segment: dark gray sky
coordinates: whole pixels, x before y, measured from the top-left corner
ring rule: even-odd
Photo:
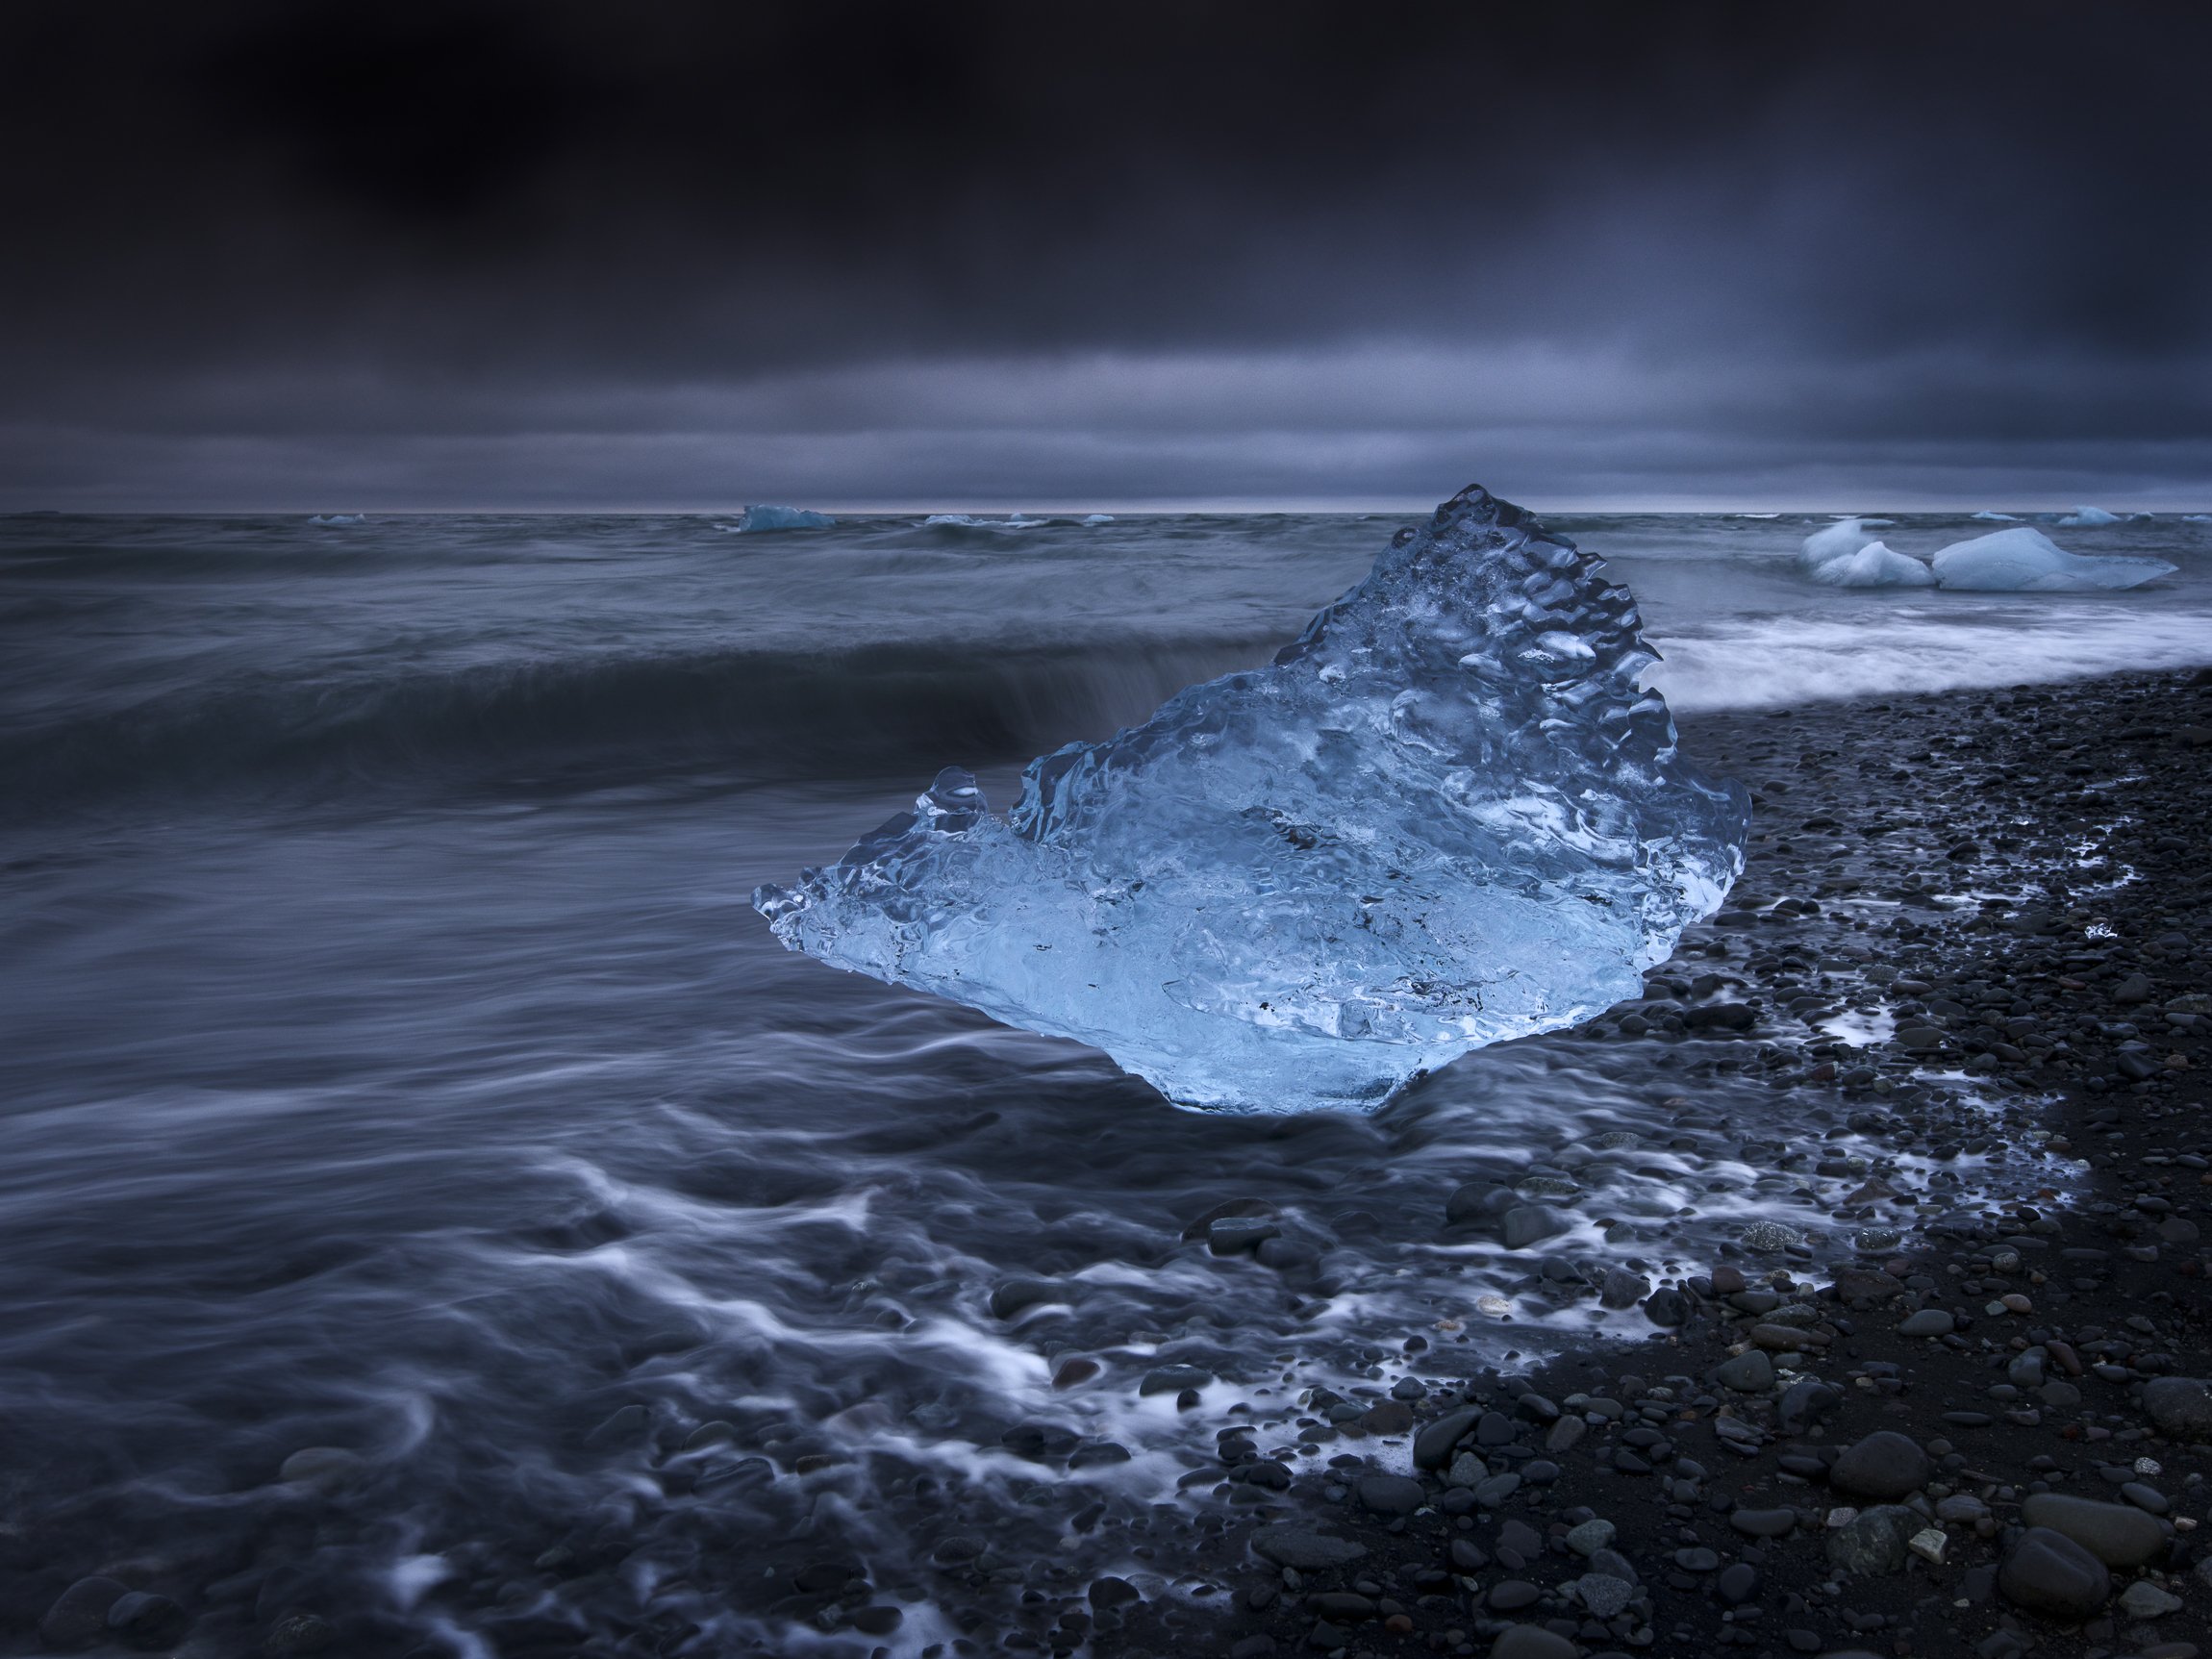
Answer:
[[[953,5],[270,0],[135,6],[21,0],[0,28],[0,507],[344,508],[1248,502],[1418,505],[1476,478],[1534,505],[2212,507],[2212,33],[2203,7],[2110,4],[1742,6]]]

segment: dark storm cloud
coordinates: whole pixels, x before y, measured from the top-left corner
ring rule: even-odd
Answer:
[[[512,5],[447,3],[17,9],[0,28],[0,210],[18,232],[0,246],[0,490],[15,501],[624,503],[802,493],[832,499],[1432,496],[1470,471],[1572,499],[2127,490],[2142,499],[2203,498],[2212,385],[2212,122],[2199,86],[2212,31],[2176,9],[2114,7],[1556,8],[1542,13],[1337,6],[1032,7]]]

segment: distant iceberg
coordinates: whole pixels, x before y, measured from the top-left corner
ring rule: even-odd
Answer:
[[[1808,578],[1821,585],[1852,588],[1933,587],[1936,577],[1923,562],[1896,552],[1868,532],[1871,526],[1888,526],[1892,520],[1853,517],[1839,520],[1805,538],[1798,560]]]
[[[2010,523],[2019,521],[2016,515],[1986,510],[1974,512],[1971,516],[1973,520],[1992,522],[2005,522]]]
[[[1935,554],[1931,565],[1942,587],[1948,590],[2050,591],[2110,591],[2129,589],[2175,571],[2175,566],[2154,558],[2081,557],[2059,548],[2038,529],[2023,525],[1949,545]]]
[[[1116,522],[1115,515],[1101,513],[1094,513],[1086,515],[1082,520],[1083,525],[1092,526]]]
[[[1682,762],[1665,701],[1639,682],[1651,662],[1631,594],[1602,578],[1602,563],[1472,486],[1417,528],[1399,529],[1366,579],[1320,615],[1269,666],[1189,688],[1140,726],[1032,761],[1012,813],[992,816],[972,775],[956,768],[830,867],[752,895],[782,943],[833,966],[949,997],[1010,1023],[1092,1043],[1180,1103],[1241,1112],[1375,1107],[1418,1074],[1489,1043],[1571,1024],[1642,991],[1641,971],[1668,957],[1683,926],[1713,912],[1741,869],[1750,806],[1742,785],[1707,783]]]
[[[321,525],[352,525],[366,522],[365,515],[361,513],[347,514],[338,514],[311,515],[308,521],[313,524]]]
[[[2184,521],[2199,523],[2212,523],[2212,515],[2204,514],[2183,515]]]
[[[832,516],[817,512],[777,505],[747,505],[736,523],[716,523],[716,528],[732,533],[759,533],[832,527],[837,522]]]
[[[2062,527],[2104,526],[2123,522],[2121,516],[2097,506],[2089,505],[2077,505],[2071,514],[2057,518],[2056,523]]]
[[[1848,588],[1935,587],[1938,578],[1927,565],[1917,559],[1889,549],[1884,542],[1874,540],[1847,555],[1829,560],[1808,571],[1812,580],[1822,585]]]

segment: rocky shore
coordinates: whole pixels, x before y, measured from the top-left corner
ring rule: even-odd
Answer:
[[[972,1659],[997,1652],[1126,1659],[1448,1656],[1536,1659],[1707,1653],[2183,1659],[2212,1646],[2212,675],[2174,674],[1706,718],[1684,734],[1700,764],[1749,782],[1758,807],[1748,869],[1726,905],[1626,1002],[1575,1034],[1645,1094],[1637,1130],[1536,1149],[1558,1168],[1496,1159],[1412,1227],[1427,1252],[1374,1269],[1435,1292],[1427,1324],[1323,1323],[1365,1288],[1299,1244],[1280,1207],[1236,1194],[1163,1228],[1145,1270],[1195,1266],[1258,1275],[1315,1341],[1283,1356],[1227,1318],[1199,1343],[1093,1350],[1049,1342],[1032,1278],[968,1286],[994,1324],[1037,1345],[1057,1386],[1178,1408],[1179,1499],[1126,1447],[1043,1419],[1007,1427],[1003,1451],[1030,1470],[1014,1501],[909,1472],[892,1485],[927,1521],[895,1521],[908,1554],[889,1567],[849,1546],[834,1448],[797,1436],[715,1467],[732,1422],[656,1421],[641,1398],[588,1430],[581,1445],[688,1526],[684,1571],[666,1571],[630,1514],[501,1516],[500,1530],[435,1540],[454,1623],[434,1642],[390,1612],[391,1587],[310,1571],[331,1555],[391,1559],[344,1500],[373,1470],[334,1445],[290,1450],[262,1509],[197,1510],[207,1546],[131,1554],[113,1507],[13,1474],[0,1535],[0,1652],[444,1654]],[[744,1480],[790,1498],[788,1537],[731,1502]],[[1632,1209],[1634,1185],[1682,1197]],[[766,1617],[717,1627],[750,1596]],[[1452,1274],[1481,1256],[1481,1294]]]
[[[2174,674],[1707,719],[1685,733],[1703,762],[1750,781],[1760,808],[1751,864],[1724,912],[1589,1036],[1735,1033],[1742,1059],[1806,1101],[1805,1135],[1780,1167],[1849,1183],[1824,1240],[1751,1239],[1673,1283],[1546,1258],[1542,1209],[1502,1188],[1461,1192],[1441,1223],[1491,1234],[1554,1294],[1643,1308],[1648,1338],[1623,1345],[1537,1352],[1471,1378],[1421,1374],[1432,1333],[1405,1333],[1412,1370],[1392,1388],[1303,1396],[1290,1417],[1239,1408],[1219,1426],[1215,1490],[1238,1520],[1176,1546],[1193,1593],[1148,1600],[1110,1578],[1027,1646],[1113,1656],[1488,1654],[1503,1659],[1698,1653],[2189,1659],[2212,1635],[2212,674]],[[1846,1129],[1888,1149],[1858,1168],[1822,1152]],[[1295,1450],[1322,1435],[1343,1446],[1324,1461]]]

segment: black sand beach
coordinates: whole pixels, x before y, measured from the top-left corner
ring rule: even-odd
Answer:
[[[2188,1659],[2212,1615],[2212,1308],[2204,1230],[2212,1214],[2212,900],[2203,855],[2212,819],[2212,676],[2170,674],[1694,721],[1685,738],[1706,764],[1752,781],[1760,803],[1753,856],[1726,910],[1652,980],[1653,997],[1591,1028],[1596,1042],[1625,1018],[1738,1032],[1743,1058],[1806,1105],[1795,1168],[1836,1181],[1835,1230],[1811,1252],[1737,1250],[1646,1299],[1648,1340],[1596,1351],[1529,1352],[1522,1364],[1385,1394],[1227,1419],[1208,1519],[1167,1529],[1156,1554],[1206,1573],[1208,1594],[1145,1605],[1110,1581],[1032,1630],[1035,1647],[1116,1655],[1493,1653],[1503,1659],[1621,1653],[2150,1656]],[[2049,1173],[2032,1191],[1988,1190],[1973,1166],[2029,1137]],[[1295,1478],[1268,1453],[1331,1418],[1344,1447],[1325,1473]],[[1805,1025],[1849,1005],[1892,1012],[1888,1040],[1852,1048]],[[1877,1129],[1896,1162],[1849,1170],[1822,1160],[1824,1131]],[[1627,1295],[1642,1286],[1584,1282],[1535,1244],[1527,1266],[1568,1296]],[[1978,1079],[1992,1106],[1964,1108],[1933,1075]],[[1434,1330],[1406,1332],[1408,1350],[1445,1351]],[[2025,880],[2047,890],[2042,901],[2003,902]]]

